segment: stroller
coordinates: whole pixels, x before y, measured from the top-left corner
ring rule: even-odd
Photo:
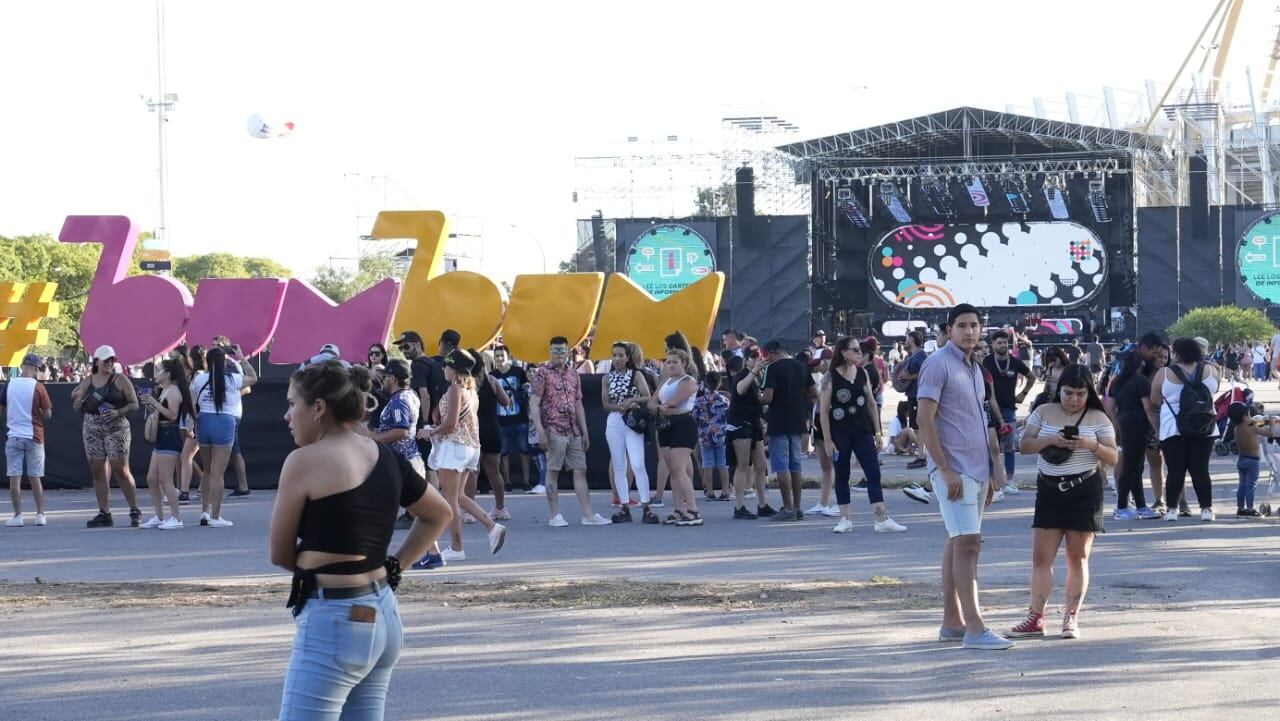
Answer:
[[[1254,392],[1246,385],[1237,385],[1233,382],[1227,391],[1217,398],[1214,405],[1219,434],[1214,444],[1214,451],[1216,455],[1223,456],[1234,455],[1237,451],[1234,439],[1224,440],[1225,431],[1228,424],[1228,410],[1232,403],[1242,403],[1249,407],[1253,406]]]
[[[1266,500],[1257,506],[1258,512],[1264,517],[1269,517],[1275,512],[1280,512],[1280,509],[1275,509],[1270,502],[1272,493],[1280,481],[1280,446],[1274,438],[1262,444],[1262,452],[1266,461],[1266,466],[1270,471],[1270,477],[1267,482]]]

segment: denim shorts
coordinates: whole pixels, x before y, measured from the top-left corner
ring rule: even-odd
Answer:
[[[284,721],[323,718],[338,718],[369,721],[382,720],[389,680],[404,646],[404,633],[395,595],[388,587],[377,592],[351,599],[309,598],[296,621],[296,635],[285,679],[279,720]],[[376,608],[376,620],[371,623],[351,621],[353,605]]]
[[[768,445],[770,469],[774,473],[781,473],[785,472],[798,473],[802,470],[801,439],[801,435],[790,435],[776,436],[770,435],[768,439]]]
[[[701,443],[702,453],[702,468],[728,469],[726,444],[723,442],[717,445],[706,442]]]
[[[26,474],[29,478],[43,478],[45,471],[45,453],[43,444],[30,439],[22,438],[7,438],[5,445],[5,452],[7,469],[9,478],[16,478],[24,475],[24,461]]]
[[[510,425],[500,425],[501,447],[501,454],[508,455],[513,453],[520,454],[527,454],[529,450],[528,435],[530,426],[526,423]]]
[[[230,448],[234,447],[238,420],[235,416],[229,414],[211,413],[201,413],[197,421],[197,440],[202,447],[213,447]]]
[[[176,424],[160,423],[157,429],[156,440],[153,452],[160,455],[180,455],[184,444],[183,430]]]

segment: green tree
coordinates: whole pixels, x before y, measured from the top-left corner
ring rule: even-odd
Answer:
[[[355,270],[326,266],[319,267],[308,282],[334,301],[340,303],[388,278],[395,278],[403,282],[409,267],[409,259],[394,251],[381,251],[368,254],[359,260]]]
[[[321,266],[310,279],[309,283],[337,303],[343,303],[355,294],[355,274],[350,270],[328,266]]]
[[[64,347],[80,347],[78,328],[100,255],[100,246],[89,244],[63,244],[48,234],[0,237],[0,281],[13,282],[58,282],[55,299],[61,306],[60,317],[45,320],[42,326],[50,331],[48,344],[32,349],[42,355],[57,356]]]
[[[696,206],[695,215],[700,216],[718,217],[736,215],[736,189],[733,183],[724,183],[718,187],[702,187],[697,189],[695,201]]]
[[[292,273],[288,268],[268,258],[238,256],[230,253],[219,252],[174,258],[173,263],[173,276],[184,284],[194,293],[200,280],[206,278],[243,278],[247,277],[260,278],[290,277]]]
[[[578,272],[578,266],[576,254],[575,256],[565,261],[560,261],[558,268],[558,273],[564,274],[567,273],[574,273]]]
[[[1233,306],[1197,308],[1188,312],[1168,328],[1167,332],[1171,338],[1200,336],[1208,340],[1210,344],[1252,341],[1270,337],[1276,332],[1276,328],[1261,310],[1240,308]]]

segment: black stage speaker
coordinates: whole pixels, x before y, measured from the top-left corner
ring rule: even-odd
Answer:
[[[735,178],[736,212],[739,218],[751,218],[755,216],[754,199],[754,176],[753,169],[749,166],[736,169]]]
[[[607,240],[604,227],[602,212],[598,211],[592,215],[591,224],[595,265],[595,272],[614,273],[617,269],[613,267],[605,267],[609,260],[606,251]],[[616,254],[614,260],[616,261]]]

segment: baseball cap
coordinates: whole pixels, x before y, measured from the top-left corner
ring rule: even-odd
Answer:
[[[778,352],[784,350],[784,346],[781,340],[774,339],[767,342],[764,347],[764,350],[768,352]]]
[[[320,350],[320,354],[329,354],[339,358],[341,354],[337,345],[331,343],[329,344],[325,344]]]
[[[106,345],[101,345],[93,352],[93,359],[103,361],[117,357],[116,352],[112,346]]]
[[[423,343],[422,337],[415,331],[404,331],[395,342],[396,346],[407,343]]]
[[[441,343],[445,343],[452,346],[456,346],[460,344],[461,338],[460,334],[456,330],[448,329],[441,334],[440,341]]]
[[[38,367],[41,365],[42,361],[41,357],[34,353],[28,353],[23,357],[21,366]]]
[[[814,334],[815,338],[817,336],[824,336],[825,338],[826,334],[825,330],[818,329]]]

